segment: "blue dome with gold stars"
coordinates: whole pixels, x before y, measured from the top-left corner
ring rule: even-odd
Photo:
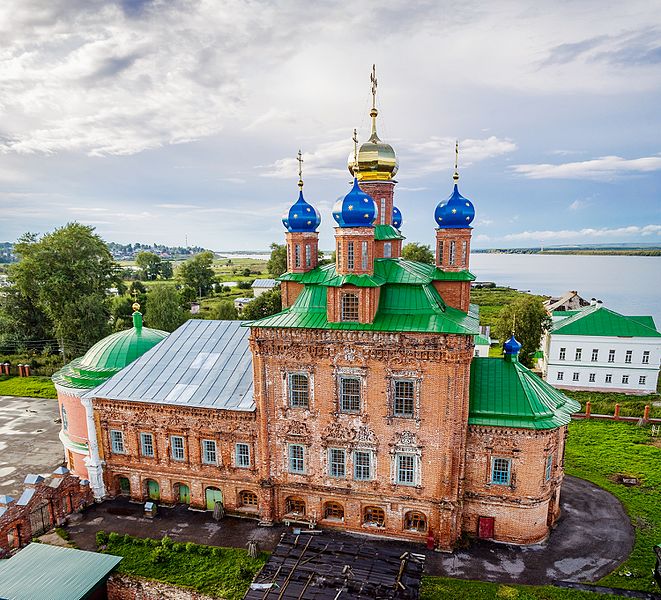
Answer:
[[[520,351],[523,345],[517,340],[513,334],[511,336],[503,345],[504,354],[517,355]]]
[[[302,190],[300,190],[298,199],[284,216],[282,220],[284,226],[290,232],[314,232],[321,222],[321,217],[318,211],[304,199]]]
[[[349,193],[343,198],[338,199],[333,208],[333,216],[340,227],[371,227],[378,216],[378,211],[377,206],[372,197],[361,190],[358,184],[357,178],[354,178],[353,186]]]
[[[401,212],[397,207],[393,206],[392,213],[392,224],[396,229],[400,229],[403,221]]]
[[[453,192],[448,199],[439,203],[435,210],[435,220],[437,228],[467,228],[473,220],[475,216],[475,210],[471,201],[464,197],[459,193],[457,184],[455,182]]]

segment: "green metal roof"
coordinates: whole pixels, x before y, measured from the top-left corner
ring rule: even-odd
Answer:
[[[92,592],[105,582],[106,578],[122,559],[122,557],[36,543],[31,543],[8,560],[0,560],[0,598],[8,600],[82,600],[88,598]]]
[[[469,413],[469,424],[474,425],[521,428],[540,430],[556,428],[568,424],[571,419],[571,414],[580,410],[580,404],[562,393],[536,375],[516,360],[510,361],[498,358],[481,358],[475,357],[471,366]]]
[[[74,360],[53,375],[52,379],[55,383],[66,387],[78,389],[90,389],[99,385],[145,353],[166,337],[168,333],[160,330],[143,327],[140,320],[134,316],[134,327],[111,335],[101,340],[91,347],[84,356]]]
[[[568,317],[573,315],[581,311],[577,310],[575,310],[563,311],[557,310],[552,312],[552,316],[555,317]]]
[[[475,335],[474,337],[474,341],[475,345],[490,345],[490,340],[486,337],[482,335]]]
[[[376,225],[374,228],[374,237],[376,241],[401,240],[406,239],[394,226],[390,225]]]
[[[625,337],[661,337],[651,316],[644,316],[628,317],[606,308],[602,305],[597,304],[585,308],[566,318],[556,322],[551,329],[554,334],[569,335]]]

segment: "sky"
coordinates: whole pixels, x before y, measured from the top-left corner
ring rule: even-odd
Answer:
[[[26,231],[43,233],[73,220],[90,225],[107,241],[198,245],[216,250],[260,250],[285,239],[281,216],[297,198],[297,150],[302,149],[305,199],[321,211],[320,248],[333,248],[332,204],[351,189],[346,165],[354,126],[363,141],[369,135],[370,71],[377,64],[379,136],[393,146],[399,158],[395,202],[405,217],[402,232],[408,240],[431,244],[434,237],[434,207],[451,193],[455,138],[459,140],[460,192],[475,203],[473,247],[517,247],[582,243],[661,243],[661,1],[560,0],[552,3],[526,1],[366,0],[358,2],[287,0],[118,0],[3,0],[0,11],[0,241],[12,241]]]

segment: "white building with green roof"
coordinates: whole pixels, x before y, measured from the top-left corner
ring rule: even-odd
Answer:
[[[626,316],[609,309],[599,302],[595,302],[580,310],[552,314],[553,325],[543,340],[544,355],[541,362],[544,379],[558,388],[580,390],[608,391],[636,394],[656,393],[661,357],[661,336],[651,316]]]

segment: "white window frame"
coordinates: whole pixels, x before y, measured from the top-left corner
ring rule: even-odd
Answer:
[[[578,362],[582,361],[582,348],[576,348],[575,353],[575,361]]]
[[[451,266],[455,264],[456,256],[456,242],[454,241],[450,241],[449,254],[449,261],[448,261]]]
[[[414,418],[416,406],[416,384],[415,380],[407,379],[393,379],[393,416],[400,418]],[[398,396],[397,387],[398,389],[398,384],[409,384],[411,387],[411,397]],[[398,411],[397,408],[398,401],[406,402],[410,401],[411,408],[410,412]]]
[[[171,449],[170,455],[173,461],[182,462],[186,461],[185,440],[184,436],[178,435],[170,435],[170,443]],[[179,452],[181,452],[181,457],[179,457]],[[181,444],[179,447],[179,440]]]
[[[218,461],[217,444],[215,440],[207,439],[203,439],[201,442],[202,463],[208,465],[217,465]]]
[[[328,448],[328,473],[329,477],[340,479],[346,478],[346,450],[341,448]]]
[[[141,455],[145,457],[151,458],[155,457],[154,437],[152,433],[148,432],[140,432],[140,445]]]
[[[638,384],[641,385],[645,385],[646,383],[646,376],[639,376],[639,380]]]
[[[310,244],[306,244],[305,247],[305,263],[307,268],[311,267],[311,248]]]
[[[358,481],[369,481],[373,479],[373,454],[371,450],[357,449],[353,453],[354,479]],[[367,459],[367,464],[362,463],[362,458],[360,462],[357,455],[366,455]],[[366,472],[368,476],[364,476]]]
[[[650,351],[643,351],[642,356],[642,364],[649,364],[650,355]]]
[[[288,387],[287,394],[288,406],[291,408],[299,408],[308,409],[310,405],[310,375],[306,372],[299,371],[286,374]],[[306,380],[306,386],[305,391],[293,382],[300,377],[304,377]],[[303,404],[301,394],[304,394],[304,402]]]
[[[580,372],[573,372],[572,379],[573,382],[578,382],[580,378]]]
[[[557,371],[557,380],[559,381],[563,381],[564,377],[564,373],[563,371],[559,371],[558,373]]]
[[[287,452],[288,472],[295,474],[306,474],[305,463],[305,446],[301,444],[288,444]],[[297,454],[300,449],[300,456],[294,455]],[[298,467],[300,461],[300,469]]]
[[[605,383],[612,383],[612,374],[606,374],[605,377]]]
[[[297,269],[301,267],[301,251],[300,244],[295,244],[294,249],[294,257],[295,255],[294,265]]]
[[[397,485],[416,486],[418,482],[418,472],[419,468],[418,463],[418,457],[416,454],[404,452],[399,452],[395,454],[395,482]],[[403,473],[406,473],[405,477],[402,477]],[[403,465],[404,462],[408,464]]]
[[[599,349],[592,349],[591,362],[598,362]]]
[[[594,373],[589,373],[589,382],[592,383],[596,382],[596,374]]]
[[[614,349],[609,349],[608,363],[614,363],[616,358],[616,350]]]
[[[559,356],[558,360],[566,360],[566,349],[565,347],[561,347],[559,350]]]
[[[364,272],[368,269],[368,242],[364,240],[361,244],[361,267]]]
[[[626,350],[625,355],[625,361],[624,359],[625,364],[630,364],[632,363],[633,351],[631,350]]]
[[[251,455],[250,444],[243,442],[237,442],[235,445],[235,466],[238,468],[250,468],[252,463]]]
[[[353,271],[355,268],[355,256],[354,241],[347,241],[347,270]]]
[[[362,377],[351,375],[340,375],[339,380],[339,399],[338,397],[339,404],[338,408],[340,413],[347,414],[360,414],[362,407]],[[355,381],[357,385],[357,389],[358,409],[350,408],[345,408],[345,393],[344,386],[347,381]],[[356,395],[352,393],[347,395],[347,401],[351,395],[351,403]]]
[[[629,375],[622,375],[622,379],[621,381],[623,385],[628,385],[629,383]]]
[[[109,434],[112,453],[117,454],[126,454],[126,449],[124,441],[124,432],[121,430],[110,429]]]
[[[392,256],[392,242],[384,242],[384,258],[391,258]]]

